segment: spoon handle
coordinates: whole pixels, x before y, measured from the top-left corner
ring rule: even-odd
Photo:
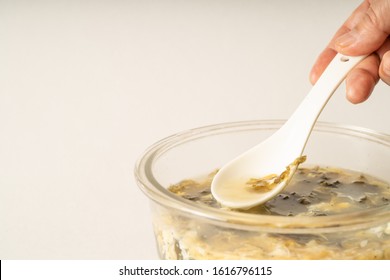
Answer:
[[[285,137],[289,137],[288,141],[291,141],[303,144],[300,151],[296,151],[296,154],[301,155],[303,151],[312,129],[316,121],[326,104],[340,84],[345,78],[350,70],[355,66],[367,56],[358,56],[352,57],[343,55],[338,53],[325,70],[319,79],[284,126],[288,129],[282,129],[282,130],[291,132]],[[300,146],[298,145],[290,145],[293,146]]]

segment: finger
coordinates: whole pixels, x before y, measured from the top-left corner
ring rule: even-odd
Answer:
[[[333,49],[327,48],[320,55],[317,59],[310,72],[310,76],[309,76],[311,84],[315,84],[327,66],[334,57],[335,57],[336,53]]]
[[[375,86],[379,79],[379,75],[378,70],[380,62],[378,55],[372,54],[365,59],[354,68],[348,75],[346,79],[346,95],[348,100],[352,103],[357,104],[363,102],[368,99],[372,92]]]
[[[371,4],[367,1],[365,1],[359,5],[352,13],[337,31],[332,38],[327,47],[328,48],[332,48],[330,49],[336,50],[336,45],[335,43],[339,37],[349,32],[359,24],[365,16]]]
[[[381,63],[379,69],[379,75],[382,81],[389,85],[390,85],[390,36],[377,52],[379,56],[381,59]]]
[[[388,51],[383,55],[379,70],[379,74],[382,81],[389,85],[390,85],[390,51]]]
[[[333,37],[323,52],[319,56],[313,66],[310,72],[309,78],[311,83],[313,84],[316,82],[327,66],[337,53],[335,49],[335,43],[336,39],[344,34],[348,33],[364,16],[369,6],[369,2],[364,2],[360,5],[359,5],[351,15],[338,30]]]
[[[390,0],[378,0],[376,1],[366,1],[368,6],[363,16],[351,29],[352,30],[337,38],[334,43],[337,51],[347,55],[362,55],[371,53],[377,50],[384,42],[390,33],[390,22],[388,19],[390,16]]]

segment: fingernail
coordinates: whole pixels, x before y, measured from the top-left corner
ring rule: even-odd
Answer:
[[[358,35],[358,34],[355,30],[351,30],[351,31],[343,35],[336,39],[335,43],[337,47],[344,48],[348,47],[357,41]]]

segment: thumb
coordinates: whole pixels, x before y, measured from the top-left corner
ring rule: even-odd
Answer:
[[[370,1],[367,1],[367,8],[365,12],[352,29],[348,32],[335,40],[335,47],[338,52],[348,55],[362,55],[371,53],[377,50],[384,42],[390,33],[390,0],[374,0]]]

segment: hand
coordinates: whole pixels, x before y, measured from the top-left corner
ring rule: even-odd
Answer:
[[[366,0],[357,8],[336,33],[324,51],[320,54],[311,71],[310,76],[310,81],[314,84],[337,52],[347,55],[353,56],[371,54],[366,58],[347,75],[346,82],[346,87],[347,97],[349,101],[356,104],[367,100],[379,79],[390,86],[390,0]]]

